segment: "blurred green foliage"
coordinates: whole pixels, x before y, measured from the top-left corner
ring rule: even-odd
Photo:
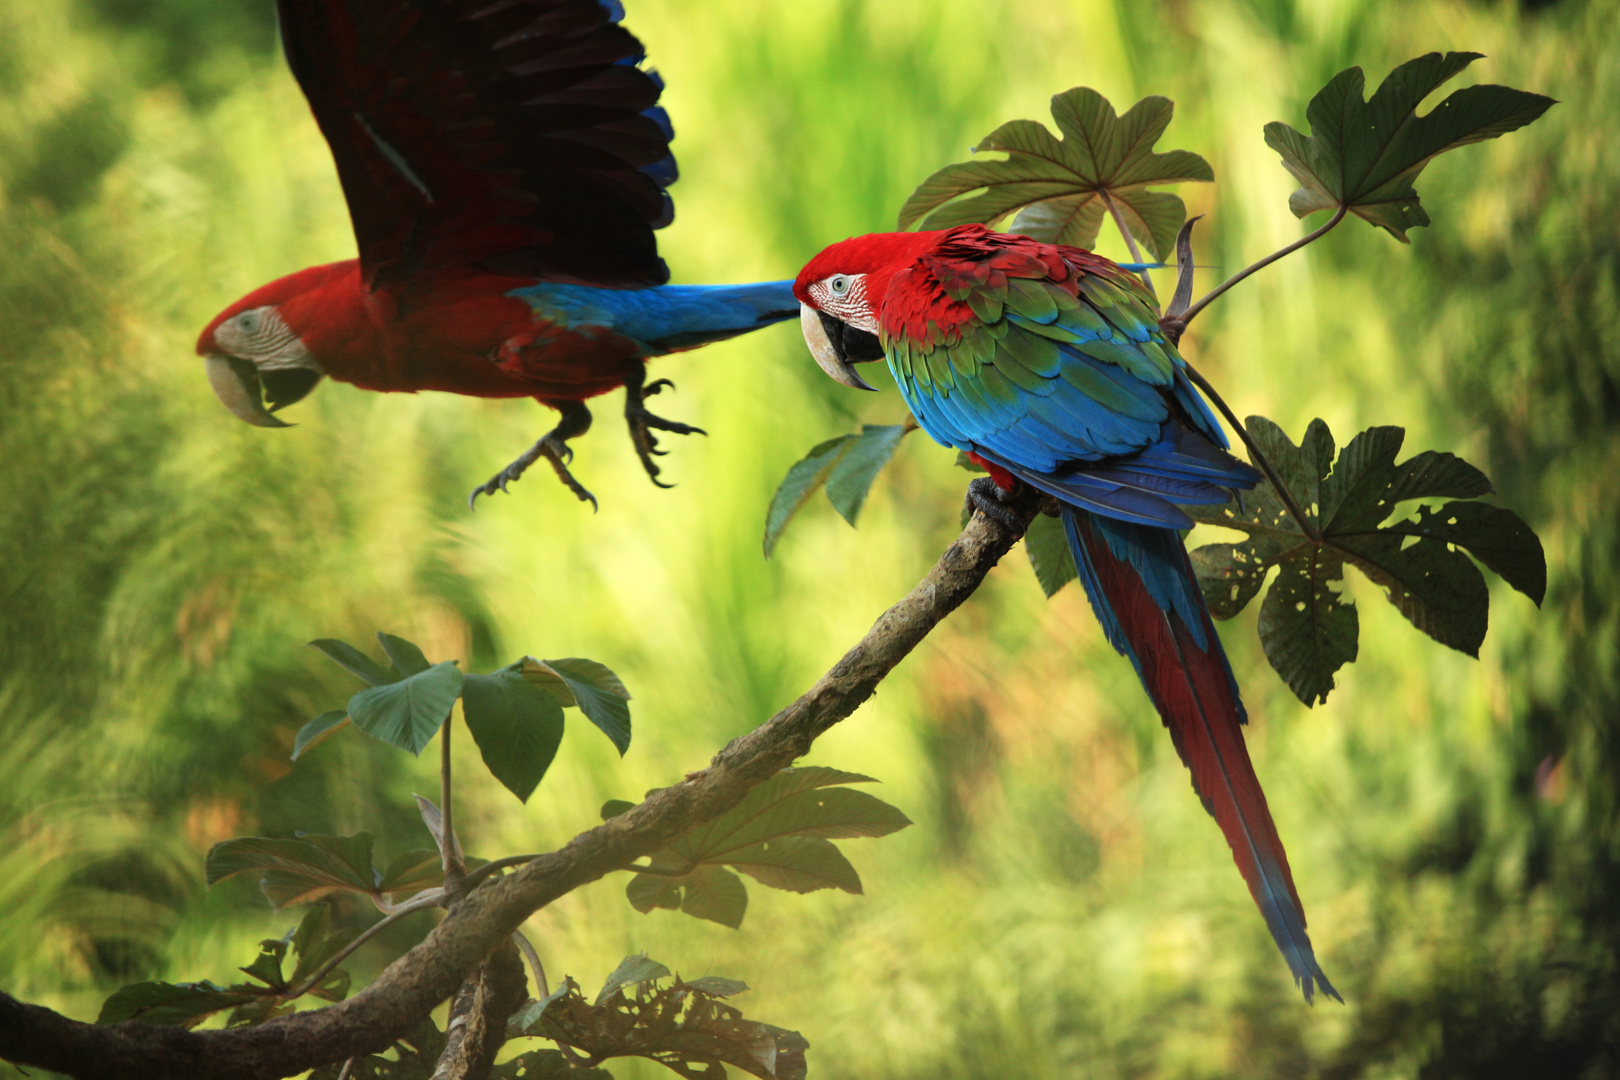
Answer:
[[[1293,432],[1320,415],[1336,429],[1404,425],[1409,449],[1451,449],[1480,465],[1547,543],[1550,591],[1543,611],[1498,584],[1479,662],[1423,640],[1361,584],[1362,652],[1327,705],[1306,712],[1265,665],[1246,613],[1225,634],[1253,716],[1251,743],[1325,964],[1349,1005],[1303,1008],[1130,668],[1110,652],[1075,589],[1047,602],[1023,566],[1004,567],[812,759],[872,774],[918,827],[849,853],[868,895],[758,896],[741,931],[627,906],[614,879],[564,899],[529,922],[548,968],[593,982],[623,954],[647,951],[695,977],[712,967],[764,987],[749,1007],[806,1033],[814,1069],[869,1078],[1610,1075],[1620,1069],[1620,240],[1620,32],[1615,0],[1518,5],[1480,0],[1078,0],[1016,7],[951,0],[770,4],[717,0],[701,5],[630,4],[630,21],[666,78],[684,177],[663,249],[681,282],[784,277],[831,240],[888,227],[913,185],[1007,118],[1044,116],[1050,93],[1085,84],[1120,102],[1159,92],[1178,104],[1164,142],[1208,158],[1217,183],[1182,187],[1191,212],[1210,212],[1202,261],[1230,271],[1300,235],[1286,202],[1295,185],[1260,136],[1267,121],[1301,124],[1308,95],[1352,63],[1378,72],[1429,48],[1487,53],[1462,77],[1543,91],[1564,102],[1527,131],[1429,166],[1423,194],[1435,223],[1405,247],[1370,229],[1344,230],[1239,288],[1199,321],[1186,345],[1240,413],[1263,412]],[[668,783],[791,699],[925,569],[954,532],[964,476],[939,447],[906,439],[854,532],[830,514],[807,515],[765,563],[757,532],[776,480],[816,441],[905,416],[897,394],[853,395],[821,377],[788,327],[658,363],[681,387],[679,414],[714,433],[674,448],[670,492],[653,490],[611,424],[580,443],[574,469],[604,502],[594,517],[539,475],[469,516],[460,497],[547,423],[534,405],[320,388],[278,433],[248,428],[218,408],[191,351],[196,332],[222,306],[274,275],[351,254],[353,243],[328,153],[277,56],[268,2],[0,0],[0,694],[0,986],[88,1018],[113,986],[136,979],[218,979],[294,918],[270,913],[248,881],[200,889],[201,853],[228,835],[375,832],[386,851],[425,846],[408,791],[429,789],[431,768],[360,739],[334,739],[289,763],[298,726],[353,686],[302,642],[395,626],[430,653],[482,670],[517,650],[600,656],[637,689],[637,744],[622,762],[604,739],[568,739],[539,793],[521,810],[469,759],[457,829],[483,852],[544,850],[595,822],[601,802]]]

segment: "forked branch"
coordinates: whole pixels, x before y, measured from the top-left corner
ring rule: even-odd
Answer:
[[[204,1031],[126,1023],[105,1026],[79,1022],[0,993],[0,1058],[89,1080],[155,1080],[181,1076],[196,1080],[270,1080],[386,1049],[453,993],[484,959],[506,944],[525,919],[559,897],[665,847],[679,835],[735,807],[752,788],[808,752],[816,738],[852,714],[941,620],[971,596],[991,569],[1022,536],[1039,505],[1029,492],[1013,505],[1020,527],[1010,528],[976,513],[924,579],[904,598],[883,614],[867,634],[799,699],[715,756],[709,767],[674,786],[654,792],[640,805],[574,838],[564,848],[532,859],[512,874],[485,879],[420,944],[387,968],[372,984],[342,1003],[299,1013],[255,1027]]]

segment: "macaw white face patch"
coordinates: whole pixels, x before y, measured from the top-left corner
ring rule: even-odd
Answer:
[[[220,324],[214,333],[215,342],[224,354],[249,361],[260,371],[300,369],[322,371],[309,350],[279,315],[273,305],[244,311]]]
[[[867,298],[867,274],[834,274],[809,286],[808,290],[817,307],[845,323],[872,334],[879,333],[879,321]]]

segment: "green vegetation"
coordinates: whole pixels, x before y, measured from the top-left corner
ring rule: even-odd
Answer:
[[[1485,52],[1462,76],[1540,90],[1564,102],[1522,133],[1429,164],[1421,192],[1435,219],[1403,248],[1371,228],[1343,229],[1224,297],[1186,340],[1233,406],[1300,433],[1318,415],[1338,432],[1399,423],[1410,452],[1445,447],[1478,464],[1548,549],[1544,608],[1492,582],[1492,627],[1476,661],[1424,639],[1358,578],[1360,653],[1327,703],[1307,712],[1270,670],[1245,610],[1225,632],[1254,719],[1251,741],[1323,958],[1349,1005],[1302,1007],[1128,665],[1110,652],[1076,589],[1048,599],[1023,567],[1008,565],[811,757],[874,775],[917,826],[846,853],[867,894],[755,895],[740,931],[663,910],[637,914],[610,880],[570,895],[526,925],[548,966],[594,986],[608,957],[647,952],[682,972],[740,974],[757,983],[748,1012],[789,1022],[814,1044],[813,1068],[860,1077],[1606,1075],[1620,1054],[1620,395],[1620,151],[1612,143],[1620,70],[1616,4],[1211,0],[1159,5],[1092,0],[1020,10],[956,0],[767,5],[724,0],[699,6],[631,4],[630,19],[666,78],[684,178],[662,248],[682,282],[783,277],[832,239],[886,228],[914,186],[1008,116],[1041,116],[1053,89],[1087,84],[1117,103],[1159,93],[1177,102],[1175,144],[1198,152],[1221,182],[1178,189],[1202,224],[1209,284],[1301,234],[1285,204],[1299,184],[1258,137],[1271,120],[1306,130],[1305,95],[1351,65],[1382,73],[1424,47]],[[804,514],[764,562],[757,533],[775,484],[809,445],[906,416],[897,395],[849,395],[826,383],[788,327],[660,363],[711,436],[665,459],[675,491],[653,491],[622,439],[584,439],[574,469],[603,500],[595,517],[544,483],[467,515],[460,497],[548,419],[529,404],[365,394],[334,385],[289,412],[293,431],[249,430],[217,407],[191,350],[196,332],[221,305],[263,280],[353,250],[329,155],[277,56],[266,4],[0,1],[0,483],[1,651],[0,986],[86,1018],[120,984],[222,975],[292,929],[241,875],[204,891],[197,872],[210,845],[233,836],[374,833],[388,853],[424,846],[408,792],[436,782],[435,767],[347,733],[290,762],[299,728],[354,691],[353,681],[300,643],[387,626],[480,672],[529,647],[607,658],[637,693],[635,750],[623,759],[605,739],[565,740],[535,796],[521,807],[464,754],[456,827],[503,851],[544,851],[596,821],[602,802],[670,782],[793,697],[917,577],[954,533],[964,475],[937,446],[904,438],[853,531],[829,513]],[[613,1063],[615,1076],[654,1076],[658,1065]],[[413,941],[427,915],[393,928]]]

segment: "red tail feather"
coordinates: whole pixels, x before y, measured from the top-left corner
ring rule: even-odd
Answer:
[[[1077,512],[1075,524],[1099,587],[1119,626],[1140,667],[1141,677],[1191,775],[1195,790],[1224,833],[1236,863],[1308,1001],[1317,985],[1331,997],[1340,998],[1318,966],[1305,931],[1305,919],[1282,845],[1251,762],[1241,730],[1241,710],[1221,646],[1206,610],[1199,611],[1208,648],[1201,648],[1179,614],[1160,609],[1135,567],[1113,555],[1106,541],[1092,529],[1087,514]],[[1194,580],[1190,562],[1181,550],[1181,568],[1189,582]]]

